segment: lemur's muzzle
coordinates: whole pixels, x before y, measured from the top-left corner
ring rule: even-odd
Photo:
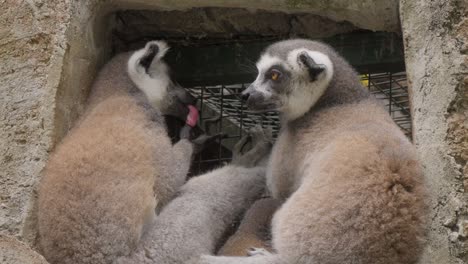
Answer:
[[[250,86],[241,93],[241,97],[243,101],[248,101],[251,95],[255,93],[255,88],[253,84],[250,85]]]
[[[175,84],[169,88],[170,103],[167,110],[165,114],[176,117],[182,121],[186,121],[187,116],[190,111],[189,105],[195,107],[197,100],[195,97],[190,94],[187,90],[180,86]]]
[[[197,101],[197,99],[193,96],[185,89],[182,87],[176,84],[173,89],[175,90],[176,96],[178,100],[182,103],[186,105],[195,105]]]
[[[248,88],[241,93],[241,98],[245,101],[248,108],[255,111],[267,111],[271,110],[275,108],[275,104],[265,97],[266,96],[262,93],[257,91],[256,90],[253,84],[251,84]]]

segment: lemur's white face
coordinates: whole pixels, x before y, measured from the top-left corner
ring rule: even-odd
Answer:
[[[333,76],[333,65],[328,56],[320,52],[300,48],[292,50],[288,53],[287,60],[283,60],[276,56],[267,53],[263,55],[257,63],[258,75],[256,79],[243,93],[243,98],[247,100],[247,105],[251,110],[260,111],[270,111],[274,110],[279,111],[289,120],[293,120],[305,114],[317,101],[326,89]]]
[[[130,78],[135,84],[146,96],[151,105],[161,111],[163,114],[177,117],[185,122],[188,112],[187,105],[192,105],[196,103],[196,99],[192,96],[183,88],[173,83],[170,79],[168,66],[162,59],[169,49],[168,45],[163,41],[150,41],[141,49],[134,52],[129,59],[127,67]]]

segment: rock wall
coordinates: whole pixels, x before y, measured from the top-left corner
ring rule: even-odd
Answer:
[[[74,0],[6,0],[1,2],[0,25],[0,152],[0,233],[13,235],[32,245],[35,237],[34,211],[35,189],[49,152],[68,130],[81,111],[89,86],[97,70],[110,54],[110,17],[114,11],[125,9],[140,9],[186,10],[191,7],[220,7],[243,8],[253,11],[257,9],[286,12],[305,12],[321,16],[332,21],[348,23],[354,27],[373,30],[399,31],[398,0],[358,1],[353,0],[343,1],[282,0],[262,1],[240,0],[229,1],[215,0],[190,1],[138,0]],[[466,263],[468,259],[468,212],[466,191],[468,187],[467,166],[467,87],[468,41],[467,2],[463,0],[400,0],[400,8],[408,74],[411,84],[414,138],[420,152],[433,197],[429,244],[424,258],[421,263]]]
[[[2,155],[0,159],[0,232],[17,235],[21,234],[23,223],[28,211],[28,205],[32,191],[37,182],[39,172],[42,168],[52,145],[51,139],[54,131],[54,125],[55,97],[61,73],[61,67],[66,46],[60,40],[66,27],[68,12],[65,4],[59,1],[42,2],[14,1],[2,1],[2,11],[0,15],[0,111],[0,148]]]
[[[33,212],[35,197],[35,189],[48,155],[57,140],[63,136],[81,110],[86,94],[87,89],[99,64],[106,55],[101,46],[106,46],[101,29],[106,23],[94,23],[99,19],[94,12],[100,6],[87,2],[55,0],[47,1],[26,1],[8,0],[2,2],[2,12],[0,16],[0,149],[2,154],[0,161],[0,233],[18,236],[31,243],[34,236],[34,222]]]
[[[0,235],[0,260],[2,264],[48,264],[44,257],[40,255],[33,250],[27,245],[21,242],[15,238],[10,236]]]
[[[415,0],[401,0],[400,5],[401,18],[404,40],[407,72],[410,83],[413,120],[413,137],[422,159],[425,173],[428,180],[432,196],[430,225],[428,246],[424,257],[421,262],[425,264],[468,263],[468,183],[467,167],[468,149],[468,55],[468,2],[461,0],[437,1]]]

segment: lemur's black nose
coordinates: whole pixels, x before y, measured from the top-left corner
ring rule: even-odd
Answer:
[[[242,92],[241,96],[242,100],[246,101],[250,96],[250,93],[246,91]]]

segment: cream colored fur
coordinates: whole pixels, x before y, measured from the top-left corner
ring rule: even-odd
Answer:
[[[288,59],[295,51],[306,49],[311,52],[318,52],[328,57],[333,64],[333,75],[323,94],[316,103],[312,101],[304,115],[291,119],[290,113],[282,111],[283,127],[272,153],[267,174],[267,185],[274,197],[285,202],[275,214],[272,223],[272,242],[274,253],[270,254],[263,250],[254,250],[251,257],[228,257],[202,256],[197,264],[413,264],[417,262],[424,246],[425,232],[425,220],[427,213],[427,198],[423,175],[414,147],[396,125],[385,110],[360,84],[357,75],[348,63],[325,44],[307,40],[290,40],[272,44],[264,53],[282,60],[283,69],[287,69]],[[294,70],[286,86],[268,99],[254,98],[265,105],[272,104],[271,100],[287,97],[291,90],[307,92],[315,86],[307,83]],[[256,92],[253,85],[250,92]]]
[[[172,147],[161,113],[150,105],[144,93],[137,89],[127,74],[127,63],[131,54],[126,53],[115,56],[99,73],[94,83],[85,113],[51,154],[43,174],[39,190],[38,228],[40,237],[40,247],[43,254],[50,263],[72,264],[87,263],[111,263],[116,257],[130,254],[137,246],[144,230],[153,224],[157,209],[167,203],[184,182],[189,168],[193,145],[184,139]],[[163,62],[153,61],[151,67],[158,67]],[[156,86],[152,89],[168,89]]]
[[[246,213],[241,222],[237,230],[226,242],[217,254],[221,256],[248,256],[249,251],[253,248],[263,248],[269,251],[272,251],[271,246],[271,220],[273,215],[280,205],[279,201],[272,198],[264,198],[256,201]]]

